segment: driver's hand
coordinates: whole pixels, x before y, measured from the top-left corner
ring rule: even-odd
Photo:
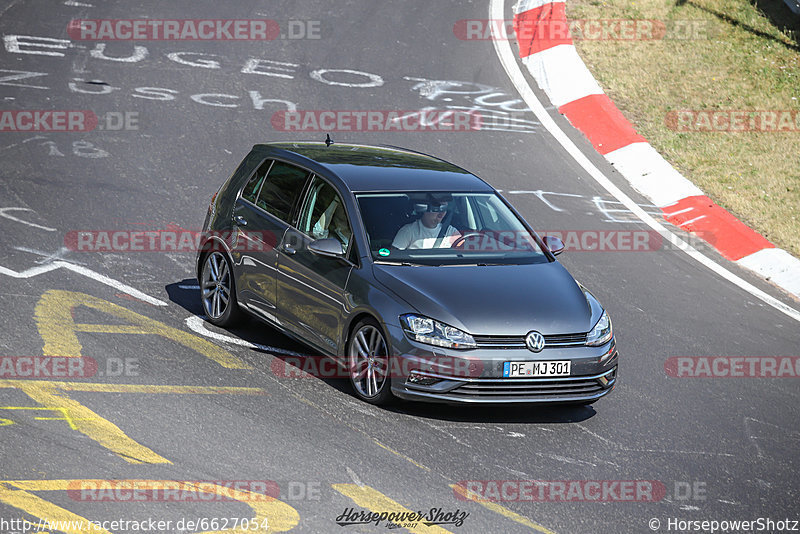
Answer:
[[[455,243],[461,238],[463,234],[460,232],[454,235],[450,236],[449,236],[444,239],[444,243],[446,243],[448,247],[452,248]]]

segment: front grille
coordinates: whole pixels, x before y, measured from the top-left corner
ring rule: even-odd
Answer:
[[[485,336],[475,335],[474,338],[478,348],[491,349],[515,349],[526,348],[525,340],[525,336]],[[581,346],[585,344],[588,333],[576,333],[569,334],[544,335],[545,341],[545,348],[555,348],[575,346]]]
[[[555,399],[573,397],[590,397],[608,389],[614,384],[616,372],[615,368],[600,375],[585,377],[569,377],[558,379],[476,379],[462,385],[450,391],[448,395],[462,398],[466,400],[497,400],[526,398],[549,399]]]
[[[560,346],[580,344],[581,345],[585,344],[588,334],[586,333],[581,333],[577,334],[546,335],[544,335],[546,346]]]

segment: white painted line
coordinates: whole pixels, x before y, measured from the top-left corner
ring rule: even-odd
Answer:
[[[14,278],[23,279],[33,277],[59,268],[60,267],[51,263],[30,268],[21,272],[17,272],[2,266],[0,266],[0,274],[2,274]]]
[[[553,105],[558,108],[565,104],[593,94],[603,94],[603,91],[582,61],[573,45],[562,44],[533,54],[521,60],[527,66],[536,81],[549,97]],[[558,72],[559,76],[552,76],[552,72]],[[495,43],[499,40],[495,39]]]
[[[181,289],[190,290],[199,290],[201,286],[197,285],[180,285],[179,283],[178,287]]]
[[[159,300],[123,283],[100,274],[85,267],[76,265],[62,260],[58,260],[46,264],[30,268],[21,272],[17,272],[0,265],[0,274],[19,279],[24,279],[32,277],[61,268],[63,268],[88,277],[148,303],[157,306],[167,306],[166,302]]]
[[[214,340],[246,347],[253,349],[258,349],[267,352],[274,353],[297,356],[309,356],[288,350],[249,342],[241,339],[213,332],[207,329],[204,323],[205,316],[190,316],[185,319],[185,324],[194,332]]]
[[[61,260],[53,262],[54,264],[82,275],[86,276],[120,291],[128,294],[138,299],[157,306],[167,306],[166,302],[160,300],[150,296],[132,287],[113,279],[100,274],[85,267],[77,265]]]
[[[74,1],[76,0],[66,0],[64,4],[65,6],[76,7],[95,7],[91,4],[90,4]]]
[[[707,215],[703,215],[699,216],[684,222],[678,225],[680,227],[687,225],[707,217]]]
[[[34,211],[28,208],[20,207],[7,207],[3,208],[0,208],[0,216],[10,220],[30,226],[36,228],[47,231],[53,232],[57,229],[53,228],[40,225],[27,221],[19,219],[13,216],[8,214],[9,211],[26,211],[30,212]]]
[[[666,217],[670,217],[691,211],[696,208],[692,207],[689,207],[684,209],[669,213],[664,212],[664,216]]]
[[[15,246],[13,249],[37,255],[42,258],[35,263],[42,264],[47,264],[57,260],[65,260],[64,255],[70,251],[65,247],[60,247],[57,251],[50,253],[27,247],[19,246]],[[72,263],[78,263],[77,261]]]
[[[563,212],[564,210],[556,206],[545,197],[545,195],[551,195],[564,196],[576,198],[585,198],[583,195],[566,193],[546,192],[542,190],[514,190],[507,193],[512,194],[534,194],[546,205],[553,210],[559,212]]]
[[[630,223],[639,224],[640,222],[634,215],[624,208],[618,208],[606,207],[606,205],[622,205],[621,202],[613,200],[606,200],[599,196],[595,196],[592,200],[596,208],[605,217],[604,222],[625,223],[625,224]],[[615,212],[617,214],[623,214],[626,216],[631,216],[629,219],[625,219],[614,216]],[[640,204],[641,207],[654,207],[654,206],[647,204]],[[661,215],[659,210],[656,214]]]
[[[669,230],[647,213],[598,169],[580,150],[556,124],[528,84],[518,64],[509,40],[496,39],[492,41],[499,59],[510,79],[530,109],[553,137],[576,162],[600,185],[621,202],[647,225],[656,231],[664,238],[698,262],[728,281],[797,321],[800,322],[800,312],[756,287],[704,255]],[[504,0],[490,0],[489,17],[495,19],[502,19],[504,15]]]

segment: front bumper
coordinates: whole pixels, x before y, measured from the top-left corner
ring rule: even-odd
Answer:
[[[397,397],[409,400],[458,404],[512,404],[571,403],[592,402],[610,393],[616,385],[618,358],[615,339],[600,347],[575,346],[560,348],[546,348],[537,354],[525,349],[476,349],[461,351],[442,349],[410,341],[399,327],[388,327],[394,357],[400,362],[394,368],[404,370],[403,376],[394,375],[391,379],[392,392]],[[568,359],[571,363],[570,376],[537,378],[503,378],[503,363],[509,361],[563,361]],[[409,375],[415,374],[418,383],[409,382]]]

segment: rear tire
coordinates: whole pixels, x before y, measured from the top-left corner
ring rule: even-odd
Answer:
[[[370,318],[365,318],[356,325],[348,342],[347,353],[349,377],[354,391],[359,398],[374,405],[385,405],[395,398],[391,391],[391,371],[388,344],[381,328],[376,321]]]
[[[228,258],[223,252],[213,251],[204,257],[200,280],[201,302],[208,321],[217,326],[226,327],[234,325],[239,321],[241,314],[236,296],[235,285],[232,266]]]

